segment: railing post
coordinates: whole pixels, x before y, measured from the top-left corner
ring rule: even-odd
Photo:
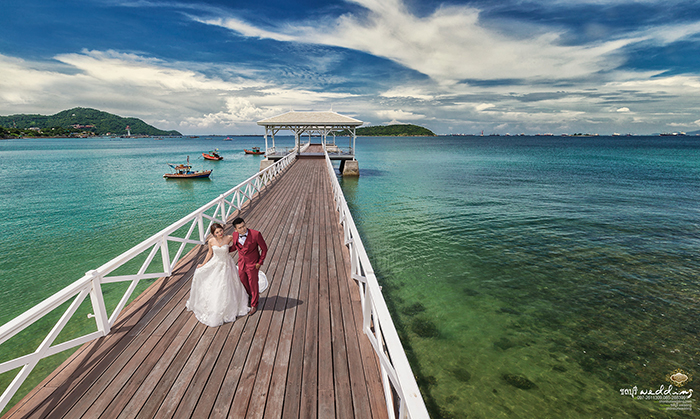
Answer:
[[[224,195],[222,193],[219,197],[219,205],[222,224],[225,224],[226,220],[226,211],[225,204],[226,204]]]
[[[90,294],[93,310],[93,314],[95,318],[98,330],[105,336],[110,332],[110,325],[109,318],[106,311],[106,307],[104,301],[104,297],[101,288],[101,281],[102,277],[97,270],[91,270],[85,274],[92,277]]]
[[[163,265],[163,270],[168,276],[172,276],[172,266],[170,260],[169,254],[168,241],[166,235],[162,236],[161,249],[161,254]]]
[[[197,222],[199,235],[199,239],[201,243],[204,243],[205,237],[205,233],[203,223],[203,218],[201,212],[197,215]]]

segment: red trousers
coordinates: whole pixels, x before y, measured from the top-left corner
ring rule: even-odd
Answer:
[[[239,265],[238,270],[240,279],[243,285],[250,297],[250,307],[257,307],[259,300],[259,287],[258,283],[259,269],[255,269],[255,265],[245,266]]]

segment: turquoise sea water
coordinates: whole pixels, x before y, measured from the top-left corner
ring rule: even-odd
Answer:
[[[697,395],[689,398],[692,412],[666,410],[667,404],[620,395],[623,388],[656,389],[669,386],[669,375],[678,369],[695,378],[681,389],[693,388],[700,378],[700,263],[697,256],[700,246],[700,140],[693,137],[477,137],[383,138],[361,137],[356,140],[361,178],[340,180],[433,418],[585,418],[690,417],[698,412]],[[264,143],[261,137],[235,138],[233,142],[214,137],[194,139],[136,140],[0,140],[0,247],[0,325],[13,317],[249,177],[258,169],[260,157],[245,156],[241,149]],[[184,182],[162,180],[166,162],[181,162],[188,155],[198,168],[215,168],[211,181]],[[217,146],[227,160],[212,163],[194,157]]]
[[[444,137],[436,138],[358,138],[359,180],[343,179],[342,186],[405,343],[433,417],[476,418],[585,418],[690,417],[700,410],[695,401],[692,412],[663,410],[666,406],[621,395],[622,388],[655,389],[670,384],[667,377],[678,368],[697,378],[686,389],[700,380],[700,259],[700,138],[622,137],[574,138],[548,137]]]

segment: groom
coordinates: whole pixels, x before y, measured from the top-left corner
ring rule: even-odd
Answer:
[[[254,314],[257,310],[259,299],[258,274],[260,268],[263,263],[267,253],[267,246],[260,232],[252,229],[248,229],[243,219],[239,217],[232,222],[235,230],[233,234],[233,242],[234,246],[229,247],[229,251],[238,250],[239,254],[238,259],[238,269],[240,279],[251,299],[250,303],[251,307],[249,314]],[[258,249],[260,247],[261,254]]]

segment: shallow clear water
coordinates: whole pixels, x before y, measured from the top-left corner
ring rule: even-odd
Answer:
[[[437,138],[359,138],[357,147],[361,173],[359,180],[343,179],[342,184],[362,236],[409,353],[433,417],[601,418],[606,417],[687,417],[688,411],[672,412],[657,403],[620,396],[621,388],[658,389],[677,368],[696,375],[700,370],[700,289],[698,252],[700,248],[700,138],[658,138],[441,137]]]
[[[361,177],[341,180],[343,187],[433,418],[562,418],[689,417],[700,408],[694,403],[692,413],[667,411],[657,402],[621,396],[621,388],[658,389],[677,368],[700,378],[700,290],[698,281],[700,240],[700,139],[689,137],[601,137],[595,138],[503,137],[357,138]],[[0,325],[109,260],[256,173],[261,156],[245,156],[241,149],[263,144],[262,137],[236,138],[232,142],[215,137],[194,139],[46,140],[0,141],[0,286]],[[165,180],[166,162],[180,163],[189,155],[196,169],[214,168],[212,180],[183,182]],[[197,161],[196,156],[217,146],[226,159],[221,162]]]

